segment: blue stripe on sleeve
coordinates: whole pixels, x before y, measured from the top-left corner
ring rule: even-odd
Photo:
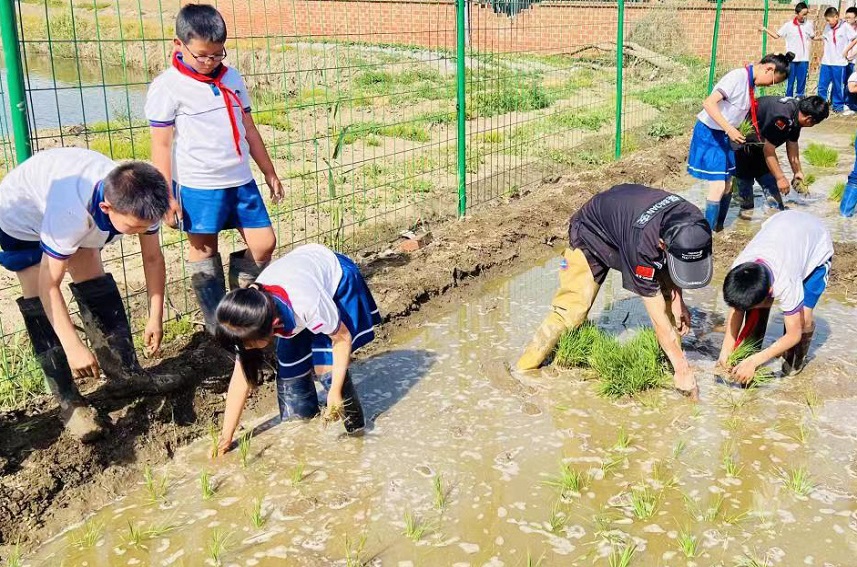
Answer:
[[[51,257],[59,260],[63,260],[67,259],[71,256],[62,254],[55,251],[43,242],[40,242],[40,246],[44,253]]]
[[[160,121],[150,120],[148,124],[152,127],[166,127],[173,126],[175,122],[174,120],[170,121]]]

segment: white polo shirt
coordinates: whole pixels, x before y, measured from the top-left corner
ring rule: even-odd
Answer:
[[[739,255],[732,267],[749,262],[762,262],[770,271],[773,278],[773,295],[784,313],[793,314],[803,307],[804,295],[803,281],[816,269],[832,257],[834,252],[830,234],[821,221],[813,215],[801,211],[787,210],[778,213],[765,222],[760,230]]]
[[[103,200],[102,180],[118,165],[101,153],[81,148],[57,148],[39,152],[11,171],[0,183],[0,228],[11,237],[24,241],[40,241],[43,251],[50,256],[61,259],[68,258],[80,248],[100,248],[120,235],[98,206]],[[157,232],[159,224],[155,223],[149,232]]]
[[[749,82],[748,72],[744,67],[729,72],[720,79],[714,87],[714,91],[720,92],[723,98],[718,104],[718,108],[728,122],[736,128],[744,121],[750,109]],[[723,130],[706,111],[702,110],[697,116],[698,120],[710,128],[717,130]]]
[[[222,94],[214,85],[196,80],[171,67],[153,80],[148,90],[145,111],[146,117],[152,127],[175,127],[172,164],[172,177],[175,182],[187,187],[207,189],[221,189],[244,185],[253,179],[249,161],[249,150],[242,118],[242,109],[233,103],[231,111],[235,114],[242,156],[236,152],[230,121]],[[222,79],[223,84],[236,93],[245,112],[250,112],[250,98],[241,74],[230,66]]]
[[[320,244],[308,244],[299,247],[269,264],[257,278],[256,283],[265,286],[276,286],[285,291],[294,316],[295,329],[281,335],[289,338],[307,329],[316,334],[332,334],[338,329],[340,322],[339,310],[335,302],[334,297],[342,276],[342,268],[334,252]],[[275,300],[283,301],[274,293]]]
[[[824,65],[837,66],[846,66],[848,62],[843,53],[850,42],[857,36],[857,32],[848,24],[844,20],[840,20],[835,30],[828,24],[826,24],[823,32],[824,46],[824,52],[821,62]]]
[[[798,25],[792,20],[785,23],[777,32],[779,36],[785,40],[787,52],[791,52],[795,54],[794,62],[808,62],[811,49],[811,41],[814,36],[814,24],[807,18],[803,23]]]

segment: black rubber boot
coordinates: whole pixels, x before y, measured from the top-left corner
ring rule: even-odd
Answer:
[[[800,373],[804,368],[806,363],[806,359],[812,340],[814,333],[814,329],[802,334],[800,342],[786,352],[783,356],[783,361],[782,370],[784,376],[794,376]]]
[[[63,349],[44,310],[40,298],[19,298],[17,302],[36,357],[45,375],[48,387],[59,403],[61,419],[66,430],[74,437],[85,443],[95,441],[104,435],[105,429],[93,408],[88,405],[76,386]]]
[[[216,327],[216,308],[225,295],[226,291],[224,273],[222,262],[219,254],[203,260],[187,263],[191,273],[191,284],[204,317],[206,330],[210,335],[214,335]]]
[[[181,377],[177,375],[151,373],[140,366],[135,350],[129,325],[120,293],[111,274],[106,275],[84,282],[71,284],[70,288],[79,306],[85,332],[91,343],[102,370],[109,379],[105,391],[113,395],[131,395],[141,393],[151,394],[168,392],[177,389],[182,383]]]
[[[247,249],[231,253],[229,261],[229,289],[234,290],[240,288],[245,288],[254,283],[261,272],[268,264],[258,265],[252,257],[248,257],[249,253]]]
[[[350,371],[347,371],[342,390],[344,417],[343,419],[346,432],[350,435],[355,435],[359,434],[364,430],[365,424],[364,413],[351,377]]]

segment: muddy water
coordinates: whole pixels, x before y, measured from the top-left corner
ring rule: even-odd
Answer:
[[[702,384],[702,402],[695,405],[668,391],[657,391],[617,404],[598,399],[584,374],[551,370],[525,376],[507,372],[540,317],[555,287],[555,260],[492,287],[482,298],[403,338],[393,349],[356,365],[358,389],[375,424],[362,439],[338,438],[339,428],[323,429],[319,423],[261,424],[252,444],[247,468],[242,468],[235,453],[215,465],[207,459],[208,443],[202,441],[181,452],[172,464],[154,474],[168,479],[166,499],[152,504],[144,485],[129,486],[127,496],[91,517],[90,525],[104,524],[91,548],[79,544],[80,527],[59,535],[26,560],[32,565],[204,565],[213,533],[227,534],[224,565],[347,565],[347,558],[382,565],[526,565],[528,556],[547,565],[606,564],[610,550],[635,544],[634,565],[733,565],[744,556],[780,565],[854,565],[857,552],[857,428],[852,416],[857,396],[852,338],[857,332],[857,310],[828,299],[819,307],[819,331],[808,370],[797,378],[780,379],[758,390],[744,391],[714,382],[708,352],[716,351],[720,337],[711,327],[722,321],[723,307],[714,287],[690,295],[697,333],[689,339]],[[644,319],[643,306],[612,277],[604,287],[591,318],[616,332],[631,333]],[[580,493],[564,493],[551,483],[564,463],[589,479]],[[787,489],[782,477],[797,467],[807,467],[814,486],[806,497]],[[654,496],[654,513],[643,520],[634,514],[630,495],[645,488]],[[698,539],[699,556],[689,561],[679,550],[678,535],[683,529]],[[405,513],[412,513],[427,529],[418,543],[403,535]],[[130,543],[129,524],[140,530],[169,525],[171,531]],[[212,472],[216,493],[203,500],[198,479],[201,470]],[[249,518],[254,498],[261,498],[265,525],[255,528]],[[438,506],[432,481],[440,476],[445,505]],[[728,476],[723,455],[735,461],[733,476]],[[782,323],[776,317],[770,326],[772,338]],[[627,446],[619,442],[620,430],[628,434]]]

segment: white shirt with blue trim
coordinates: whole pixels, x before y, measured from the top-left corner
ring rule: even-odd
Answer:
[[[763,224],[760,230],[739,255],[733,264],[733,268],[743,263],[762,262],[770,271],[773,278],[773,296],[785,314],[794,314],[803,306],[804,298],[803,281],[816,269],[832,257],[834,252],[831,236],[821,220],[810,214],[800,211],[789,210],[777,213]]]
[[[781,38],[785,39],[786,51],[791,52],[795,54],[794,62],[808,62],[810,54],[812,39],[815,35],[813,22],[807,18],[803,23],[798,26],[794,23],[794,19],[790,20],[783,24],[777,33]]]
[[[170,67],[153,80],[148,90],[145,108],[145,116],[152,127],[175,127],[172,162],[172,178],[176,183],[186,187],[206,189],[220,189],[241,186],[253,180],[249,159],[249,147],[242,119],[242,109],[233,104],[232,110],[236,118],[242,155],[237,154],[233,140],[231,125],[222,94],[213,84],[201,82],[182,74],[174,67]],[[244,112],[249,112],[251,106],[250,97],[243,79],[239,72],[230,66],[222,79],[223,84],[235,92],[241,102]]]
[[[11,171],[0,183],[0,228],[11,237],[24,241],[40,241],[42,249],[46,254],[59,259],[68,258],[80,248],[101,248],[115,237],[120,236],[98,205],[103,201],[102,180],[116,167],[116,163],[100,153],[82,148],[57,148],[39,152]],[[156,223],[148,232],[156,232],[159,227]]]
[[[280,286],[288,295],[288,300],[294,314],[295,328],[287,332],[288,336],[293,336],[307,328],[314,334],[334,334],[340,325],[339,310],[335,302],[334,297],[342,276],[342,268],[334,252],[320,244],[308,244],[299,247],[273,262],[261,272],[255,283],[265,286]],[[281,301],[275,297],[275,301]]]
[[[732,126],[737,128],[745,119],[750,109],[751,103],[749,92],[749,82],[747,70],[743,67],[731,71],[724,75],[715,85],[713,90],[719,92],[723,98],[718,103],[718,108],[724,117]],[[713,130],[723,130],[705,109],[697,115],[698,120]]]
[[[822,34],[824,42],[824,49],[821,64],[833,66],[845,66],[849,63],[842,53],[848,45],[857,35],[857,31],[843,20],[840,20],[835,30],[828,24],[826,24]],[[836,40],[834,43],[834,34]]]

